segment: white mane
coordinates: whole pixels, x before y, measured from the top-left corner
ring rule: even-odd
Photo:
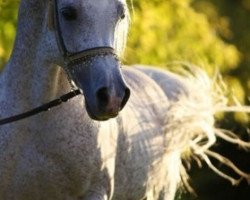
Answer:
[[[172,103],[168,112],[167,119],[166,132],[172,133],[168,135],[170,143],[169,146],[178,147],[180,152],[182,153],[183,162],[190,166],[189,161],[192,159],[196,160],[200,167],[202,159],[216,174],[230,181],[233,185],[237,185],[243,178],[250,182],[250,174],[246,174],[234,165],[230,160],[216,152],[214,152],[209,148],[216,143],[217,138],[220,138],[226,141],[237,145],[246,149],[250,149],[250,142],[243,141],[235,134],[230,131],[215,127],[215,121],[214,117],[216,113],[227,112],[241,112],[250,113],[250,107],[237,104],[231,106],[228,103],[228,98],[224,95],[227,90],[220,76],[217,76],[213,79],[209,78],[205,71],[186,63],[181,63],[184,67],[186,66],[189,70],[182,70],[184,77],[184,81],[188,95],[185,94],[181,95],[177,102],[172,102]],[[212,158],[220,162],[224,165],[232,169],[235,173],[239,175],[239,179],[234,178],[215,167],[209,158]],[[184,168],[180,169],[184,184],[192,191],[187,182],[188,177]]]
[[[127,6],[124,7],[126,12],[125,15],[126,17],[122,20],[119,21],[116,28],[115,33],[115,48],[119,56],[120,54],[120,57],[123,53],[125,49],[126,45],[128,31],[129,27],[130,17],[129,12]]]

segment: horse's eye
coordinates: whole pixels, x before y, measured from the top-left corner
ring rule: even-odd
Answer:
[[[69,21],[72,21],[77,19],[77,11],[74,7],[70,6],[68,6],[63,8],[62,7],[61,12],[62,14],[65,19]]]
[[[121,20],[122,19],[125,19],[126,16],[125,11],[120,15]]]
[[[119,4],[118,9],[119,18],[122,19],[124,19],[126,17],[126,13],[125,6],[123,4]]]

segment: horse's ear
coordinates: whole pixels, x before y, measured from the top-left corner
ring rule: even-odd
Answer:
[[[55,27],[54,12],[54,6],[55,6],[53,2],[53,0],[49,0],[48,7],[48,17],[47,15],[48,23],[47,21],[49,30],[53,31],[54,29],[55,31]]]

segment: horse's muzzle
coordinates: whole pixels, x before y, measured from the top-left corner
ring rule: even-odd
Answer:
[[[96,100],[98,107],[98,111],[99,111],[98,115],[97,120],[107,120],[107,119],[116,117],[126,104],[130,96],[130,90],[125,84],[121,90],[120,88],[120,94],[122,95],[115,95],[112,91],[105,87],[99,89],[96,93]]]
[[[99,56],[92,58],[89,62],[77,63],[70,67],[68,71],[70,78],[74,81],[78,88],[82,91],[85,98],[85,103],[88,114],[92,119],[100,121],[108,120],[108,119],[116,117],[126,104],[130,96],[130,90],[127,85],[123,78],[122,73],[120,69],[120,64],[114,56],[110,55],[99,57]]]

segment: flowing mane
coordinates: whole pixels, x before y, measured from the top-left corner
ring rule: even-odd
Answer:
[[[122,55],[126,47],[126,44],[128,32],[130,21],[130,14],[128,9],[126,5],[125,7],[125,17],[124,19],[119,21],[115,31],[115,48],[120,56],[121,55]]]

